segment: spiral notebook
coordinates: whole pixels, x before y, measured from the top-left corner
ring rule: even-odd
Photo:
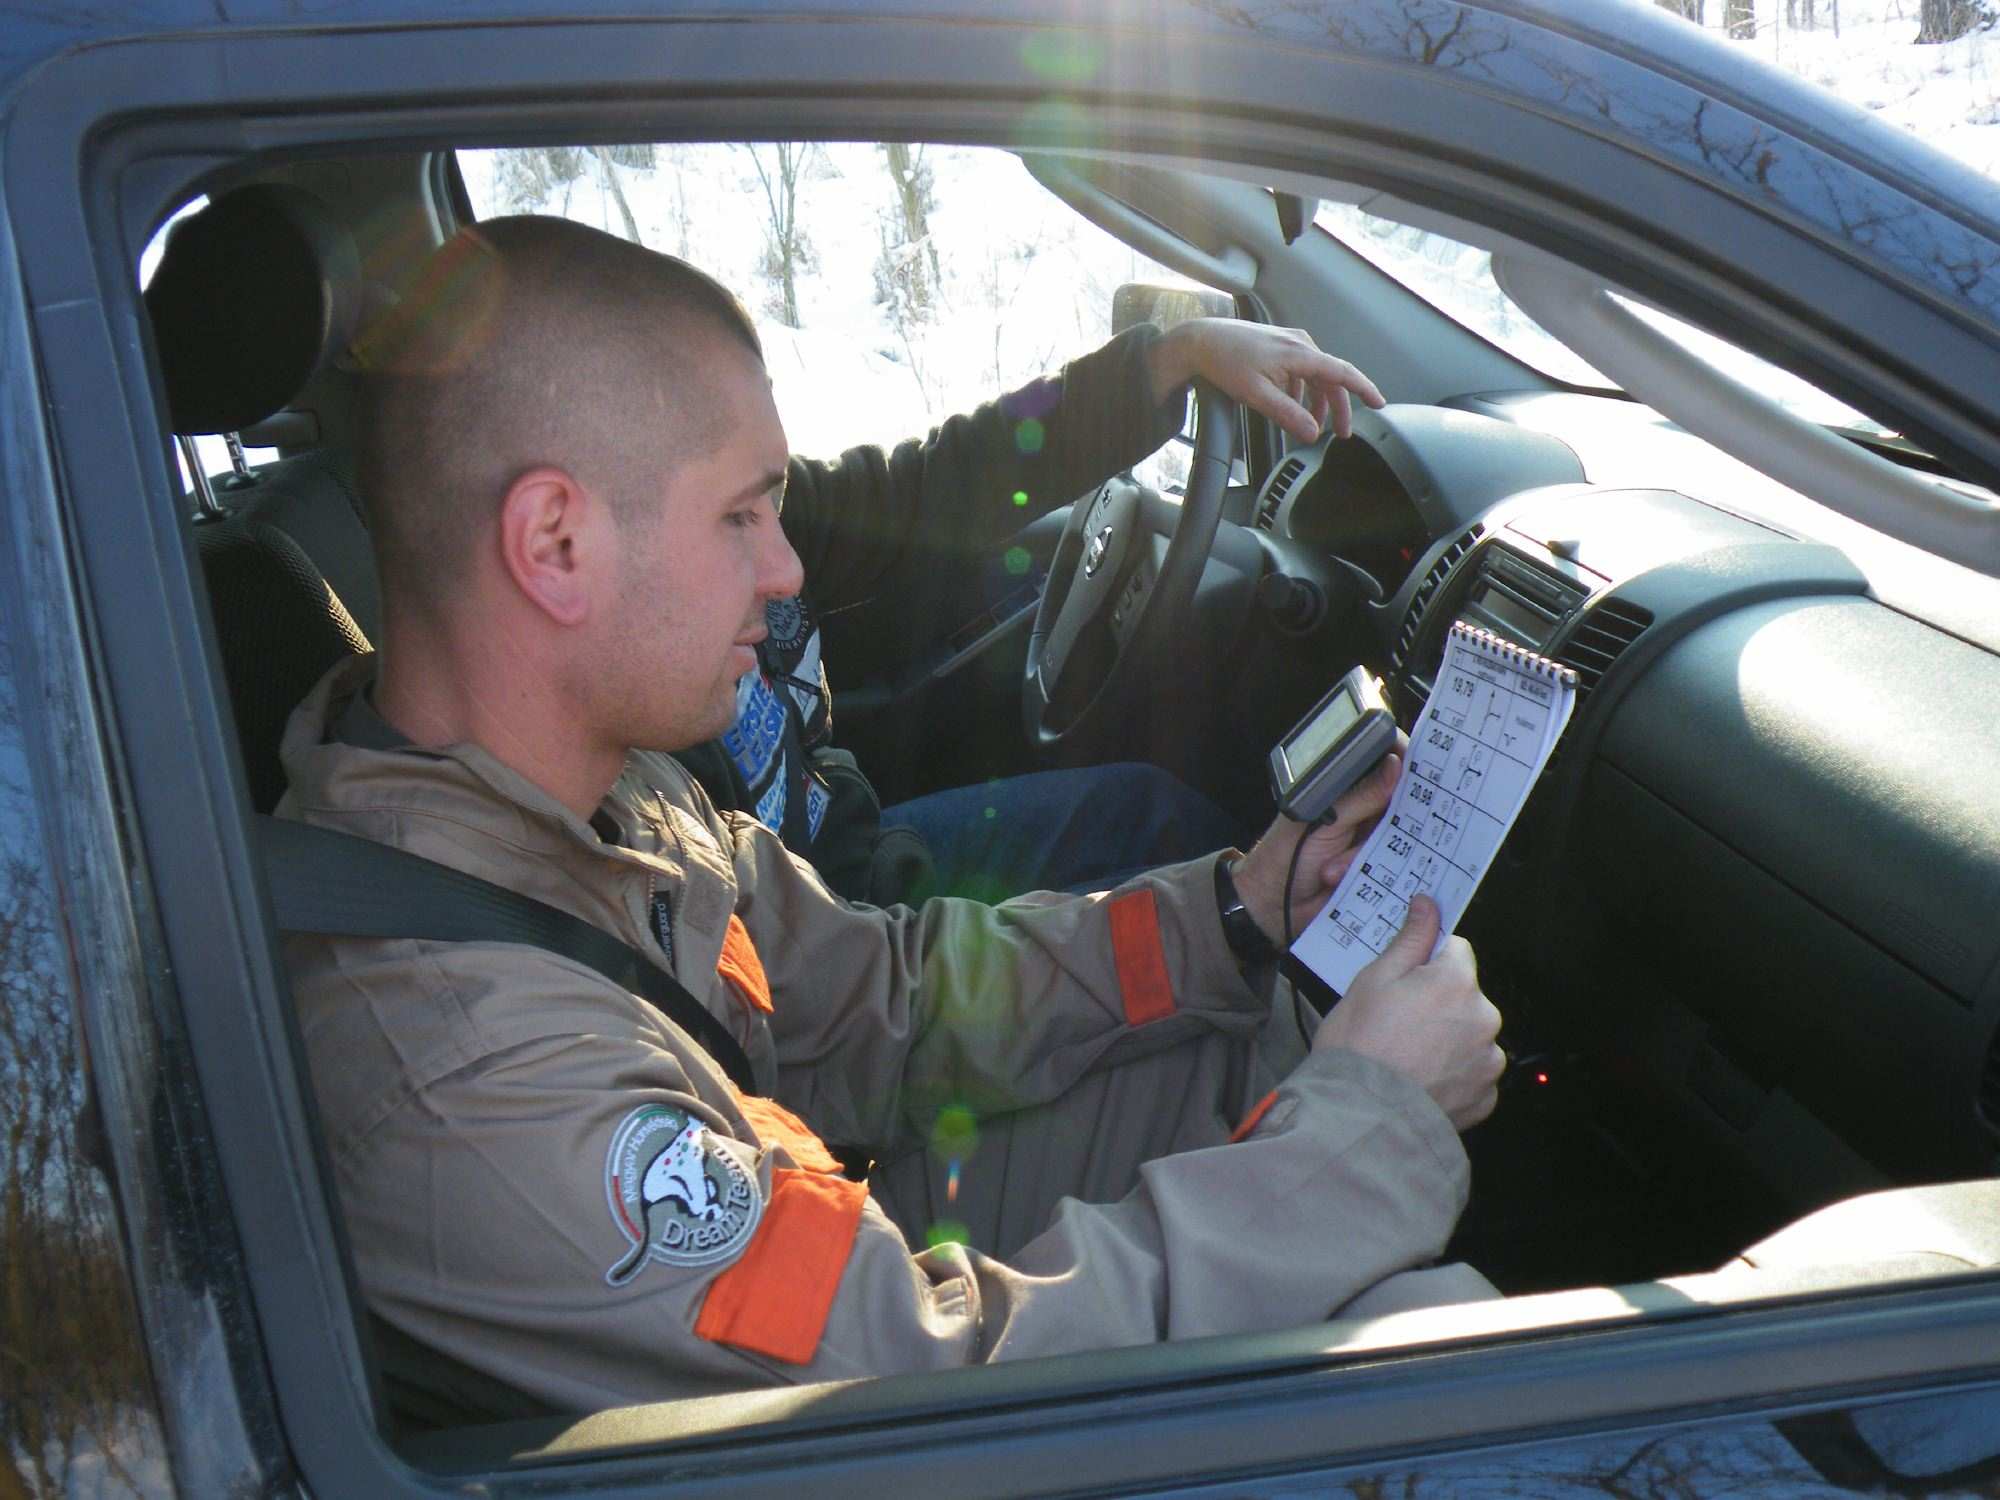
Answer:
[[[1326,906],[1294,943],[1290,953],[1337,994],[1343,995],[1361,969],[1381,953],[1402,926],[1411,897],[1428,893],[1441,907],[1440,947],[1459,921],[1538,778],[1574,709],[1577,681],[1574,671],[1460,620],[1452,626],[1434,689],[1410,734],[1410,750],[1388,807]]]

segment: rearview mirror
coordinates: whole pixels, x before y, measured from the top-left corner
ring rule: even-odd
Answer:
[[[1140,324],[1150,322],[1165,330],[1192,318],[1208,316],[1232,318],[1236,315],[1234,299],[1227,293],[1208,288],[1135,282],[1121,285],[1115,290],[1112,305],[1112,331],[1115,335]]]

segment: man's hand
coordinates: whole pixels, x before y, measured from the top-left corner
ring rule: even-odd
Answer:
[[[1271,419],[1300,443],[1316,442],[1330,419],[1336,437],[1351,435],[1351,394],[1373,408],[1384,406],[1384,398],[1370,379],[1352,364],[1321,351],[1306,332],[1231,319],[1201,318],[1179,323],[1154,342],[1148,355],[1152,399],[1159,404],[1192,379],[1200,376]]]
[[[1346,995],[1321,1024],[1312,1042],[1313,1052],[1341,1046],[1390,1065],[1420,1083],[1461,1132],[1486,1118],[1497,1104],[1497,1084],[1507,1061],[1496,1041],[1501,1015],[1479,989],[1472,947],[1462,938],[1450,938],[1434,959],[1427,959],[1439,935],[1439,911],[1428,896],[1413,898],[1404,927],[1387,949],[1358,975]]]
[[[1408,746],[1407,737],[1399,732],[1396,749],[1336,800],[1331,825],[1314,829],[1281,815],[1232,873],[1236,889],[1247,911],[1274,945],[1283,942],[1284,889],[1294,850],[1303,836],[1305,842],[1292,883],[1290,931],[1295,936],[1324,906],[1358,852],[1370,829],[1386,808]]]

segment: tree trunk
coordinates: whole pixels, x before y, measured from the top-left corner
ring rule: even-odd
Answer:
[[[941,281],[940,262],[928,223],[928,209],[934,205],[930,174],[923,168],[921,148],[914,155],[908,143],[896,142],[884,145],[886,161],[897,195],[902,245],[911,247],[922,246],[930,273],[926,278],[922,264],[910,265],[903,274],[912,310],[929,310]]]
[[[642,243],[640,231],[632,210],[620,184],[610,152],[606,147],[598,146],[592,148],[602,174],[607,190],[613,198],[620,213],[628,239],[635,243]]]
[[[773,310],[786,326],[794,328],[801,326],[796,281],[811,251],[804,231],[797,221],[797,187],[813,148],[810,143],[777,143],[771,147],[775,160],[768,169],[757,145],[744,146],[751,156],[766,197],[770,226],[765,271],[776,284],[777,303]]]
[[[1724,19],[1726,33],[1732,40],[1754,40],[1756,33],[1756,22],[1753,0],[1725,0]]]
[[[1916,40],[1920,45],[1948,42],[1966,34],[1981,20],[1981,7],[1973,0],[1921,0],[1919,30]]]
[[[1660,7],[1699,25],[1705,22],[1705,0],[1655,0]]]

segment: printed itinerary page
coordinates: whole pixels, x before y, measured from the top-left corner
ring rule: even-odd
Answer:
[[[1570,718],[1575,702],[1575,672],[1462,621],[1453,624],[1433,691],[1410,735],[1410,750],[1388,808],[1322,912],[1305,929],[1290,951],[1337,993],[1344,994],[1358,972],[1385,948],[1402,925],[1410,899],[1421,891],[1439,903],[1442,921],[1440,941],[1453,932]]]

